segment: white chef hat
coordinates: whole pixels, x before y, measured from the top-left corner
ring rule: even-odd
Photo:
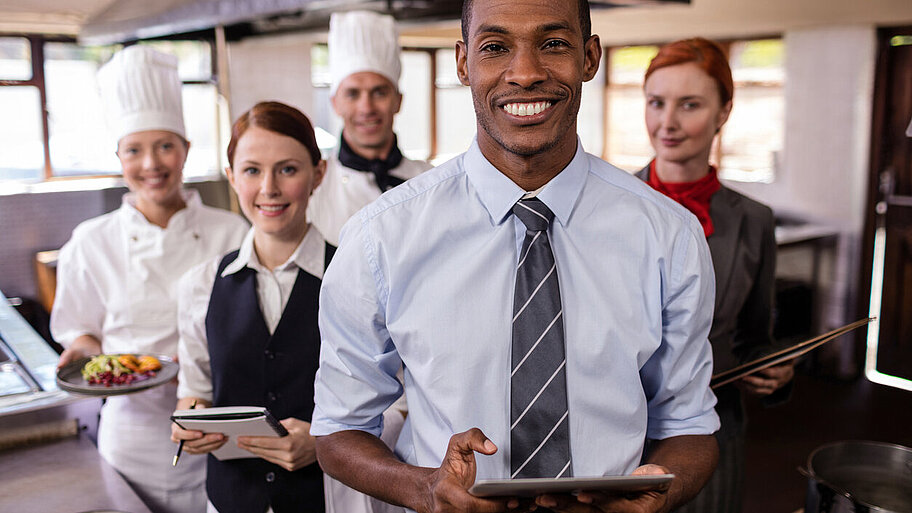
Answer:
[[[330,94],[334,95],[339,85],[345,78],[354,73],[367,71],[379,74],[387,78],[397,88],[401,72],[400,51],[397,28],[393,17],[370,11],[351,11],[335,13],[331,16],[328,42],[330,73],[332,82]]]
[[[177,57],[162,53],[143,45],[133,45],[120,51],[98,71],[97,80],[106,116],[108,128],[118,141],[128,134],[148,130],[168,130],[185,138],[181,94],[181,82],[178,75]]]

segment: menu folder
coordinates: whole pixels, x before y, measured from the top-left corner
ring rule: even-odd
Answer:
[[[780,351],[764,356],[734,368],[713,375],[710,382],[710,387],[714,389],[722,386],[772,366],[780,364],[804,354],[840,336],[876,320],[872,317],[859,320],[805,341],[798,343]]]
[[[238,447],[236,440],[236,436],[286,436],[288,432],[265,407],[245,406],[222,407],[176,410],[170,417],[172,421],[183,429],[201,431],[208,433],[222,433],[228,437],[226,443],[211,453],[219,460],[245,458],[254,458],[258,456]]]

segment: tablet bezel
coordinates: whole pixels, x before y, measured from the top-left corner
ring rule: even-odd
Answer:
[[[655,475],[636,475],[560,478],[534,478],[483,480],[476,482],[469,490],[470,494],[480,497],[530,497],[546,494],[574,494],[584,491],[593,491],[620,494],[667,490],[674,477],[674,474],[659,474]]]

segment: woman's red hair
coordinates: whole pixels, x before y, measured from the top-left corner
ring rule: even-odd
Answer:
[[[260,128],[293,138],[302,144],[308,150],[313,165],[316,166],[321,159],[321,153],[316,141],[314,129],[309,119],[297,109],[279,102],[260,102],[239,117],[233,125],[231,138],[227,150],[229,166],[233,167],[233,159],[237,144],[243,134],[252,126]]]
[[[689,39],[681,40],[663,45],[646,70],[644,83],[654,71],[665,67],[689,63],[694,63],[716,81],[718,88],[722,105],[732,100],[734,87],[731,70],[726,55],[717,43],[700,37]]]

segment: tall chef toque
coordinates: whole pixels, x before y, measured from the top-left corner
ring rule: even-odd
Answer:
[[[351,74],[368,71],[385,76],[397,89],[401,71],[400,50],[394,17],[369,11],[352,11],[332,14],[328,38],[329,61],[332,84],[330,94],[334,95],[340,83]]]
[[[108,128],[118,141],[128,134],[148,130],[166,130],[186,138],[181,99],[181,82],[178,75],[177,58],[154,50],[148,46],[134,45],[119,52],[97,72],[97,80],[105,112]]]

